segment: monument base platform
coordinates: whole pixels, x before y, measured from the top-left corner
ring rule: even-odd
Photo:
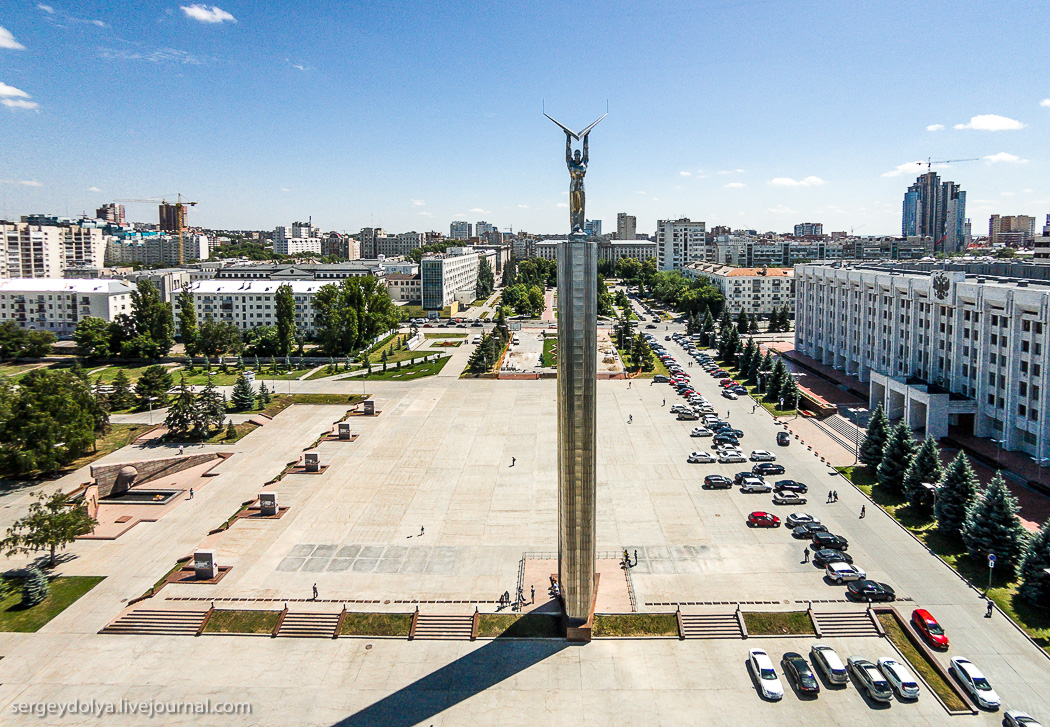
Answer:
[[[595,573],[594,578],[594,590],[588,616],[585,622],[579,623],[574,623],[575,620],[570,620],[563,610],[561,618],[566,634],[566,640],[571,643],[586,643],[590,641],[592,637],[592,632],[599,586],[600,574]]]

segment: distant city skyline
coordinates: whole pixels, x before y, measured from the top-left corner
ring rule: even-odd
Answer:
[[[1050,29],[1045,4],[1029,0],[992,5],[971,1],[917,5],[897,0],[870,7],[821,2],[766,4],[721,1],[694,7],[658,2],[636,9],[585,1],[575,5],[570,26],[561,4],[541,1],[520,7],[403,3],[396,11],[374,4],[226,2],[221,5],[182,3],[115,3],[94,9],[30,2],[0,11],[0,215],[91,213],[105,203],[181,193],[200,202],[189,214],[189,224],[221,229],[267,229],[309,216],[325,230],[446,231],[453,220],[486,221],[497,228],[554,234],[567,228],[561,140],[541,114],[542,107],[569,125],[585,123],[609,107],[610,116],[590,138],[596,153],[588,173],[588,216],[614,231],[618,212],[636,216],[638,233],[655,234],[657,219],[691,218],[715,226],[788,232],[804,220],[863,235],[900,235],[902,197],[926,167],[921,159],[974,159],[932,168],[966,192],[966,215],[979,235],[992,214],[1044,217],[1050,209],[1050,85],[1045,76],[1050,49],[1039,41]],[[127,220],[155,222],[156,206],[126,202]],[[1014,37],[1019,26],[1028,41],[974,44],[973,38]],[[944,70],[933,75],[915,72],[921,62]]]

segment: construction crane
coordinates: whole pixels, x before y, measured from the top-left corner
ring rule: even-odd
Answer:
[[[979,158],[956,159],[948,160],[932,160],[932,157],[925,162],[916,162],[917,165],[927,164],[927,174],[932,170],[932,164],[944,164],[974,161],[979,161]]]
[[[185,262],[184,247],[184,230],[185,206],[196,206],[199,202],[184,200],[180,192],[175,194],[169,194],[158,197],[143,199],[116,199],[116,203],[144,203],[164,205],[170,205],[166,200],[172,197],[176,197],[175,208],[175,225],[178,238],[178,264],[182,266]]]

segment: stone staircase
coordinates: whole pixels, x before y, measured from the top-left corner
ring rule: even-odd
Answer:
[[[410,639],[431,639],[470,640],[473,634],[473,615],[446,615],[426,614],[418,613]]]
[[[867,611],[853,612],[813,612],[813,617],[823,637],[876,637],[880,635]]]
[[[687,639],[742,639],[743,635],[735,612],[728,614],[682,614],[681,619],[683,636]]]
[[[276,635],[278,637],[309,638],[333,638],[340,623],[340,613],[299,612],[287,612],[282,620]]]
[[[139,609],[123,615],[102,629],[99,633],[108,634],[146,635],[196,636],[208,612],[207,610],[180,611],[170,610]]]

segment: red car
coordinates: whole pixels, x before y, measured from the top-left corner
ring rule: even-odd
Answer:
[[[949,641],[943,629],[930,613],[925,609],[917,609],[913,611],[911,621],[913,628],[927,640],[932,646],[943,649],[949,648]]]
[[[757,511],[751,513],[748,517],[748,525],[752,527],[779,527],[781,523],[780,519],[776,516],[765,512]]]

